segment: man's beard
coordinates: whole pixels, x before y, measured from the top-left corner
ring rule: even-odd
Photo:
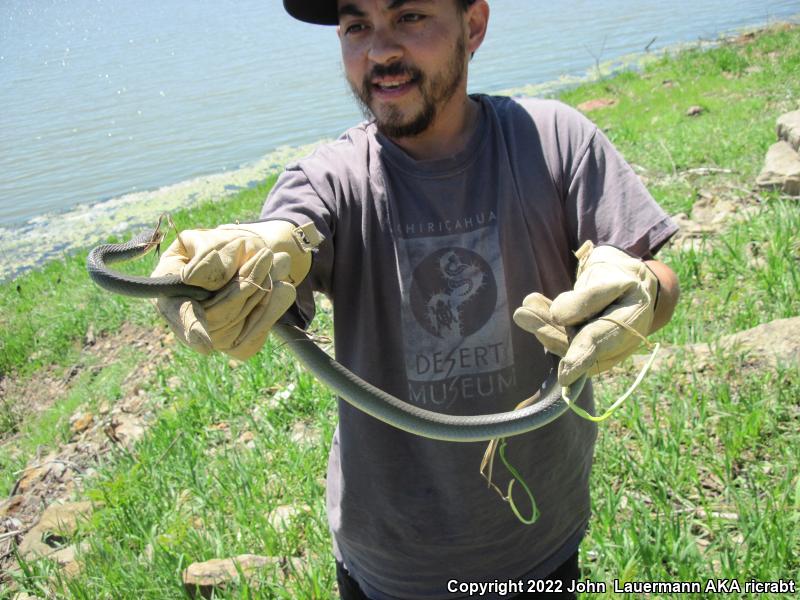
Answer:
[[[458,89],[464,77],[464,67],[466,56],[466,48],[463,38],[459,38],[451,58],[443,72],[429,79],[419,69],[399,63],[392,63],[388,65],[376,65],[369,74],[364,77],[360,87],[349,81],[351,90],[365,117],[375,122],[379,132],[391,138],[401,138],[417,136],[429,128],[438,114],[440,108],[448,102]],[[384,105],[381,116],[376,115],[371,109],[373,87],[371,82],[375,77],[397,76],[408,75],[418,88],[422,99],[422,106],[417,114],[404,119],[402,110],[390,104]]]

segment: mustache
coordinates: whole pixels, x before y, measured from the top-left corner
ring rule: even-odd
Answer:
[[[406,75],[413,79],[422,79],[422,72],[417,68],[401,63],[392,63],[387,65],[375,65],[369,74],[365,78],[365,83],[371,82],[374,78]]]

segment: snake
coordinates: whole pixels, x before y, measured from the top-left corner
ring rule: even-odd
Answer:
[[[395,428],[430,439],[452,442],[480,442],[518,435],[538,429],[554,421],[570,408],[561,395],[576,399],[587,381],[586,374],[564,390],[558,383],[556,371],[552,369],[539,390],[522,404],[526,406],[517,410],[483,415],[451,415],[428,410],[404,401],[367,382],[338,362],[317,345],[306,332],[284,315],[271,330],[312,374],[345,401],[361,411]],[[201,287],[183,283],[179,274],[150,277],[127,275],[111,269],[107,266],[116,262],[137,259],[158,246],[164,238],[159,222],[155,229],[143,233],[124,243],[102,244],[92,249],[87,256],[87,270],[91,279],[103,289],[115,293],[139,298],[182,297],[201,302],[211,297],[214,292]]]

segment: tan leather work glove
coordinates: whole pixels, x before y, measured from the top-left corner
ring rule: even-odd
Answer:
[[[268,221],[238,225],[225,225],[209,230],[184,230],[163,254],[152,276],[179,274],[183,282],[217,292],[207,300],[197,301],[182,297],[160,297],[156,302],[157,309],[168,322],[176,337],[193,349],[205,354],[215,351],[222,351],[240,360],[245,360],[258,352],[265,342],[270,329],[296,299],[295,287],[304,279],[311,266],[311,253],[322,239],[312,223],[297,227],[288,221]]]
[[[576,253],[579,260],[576,282],[572,290],[558,295],[552,302],[540,293],[529,294],[514,314],[514,323],[535,335],[548,351],[562,357],[559,366],[559,381],[562,386],[568,386],[586,372],[596,374],[605,371],[631,355],[651,330],[658,288],[658,279],[643,261],[611,246],[595,246],[587,240]]]

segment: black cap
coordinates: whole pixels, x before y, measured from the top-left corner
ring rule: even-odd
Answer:
[[[337,0],[283,0],[284,7],[291,16],[299,20],[313,24],[330,25],[338,25],[338,19]]]

